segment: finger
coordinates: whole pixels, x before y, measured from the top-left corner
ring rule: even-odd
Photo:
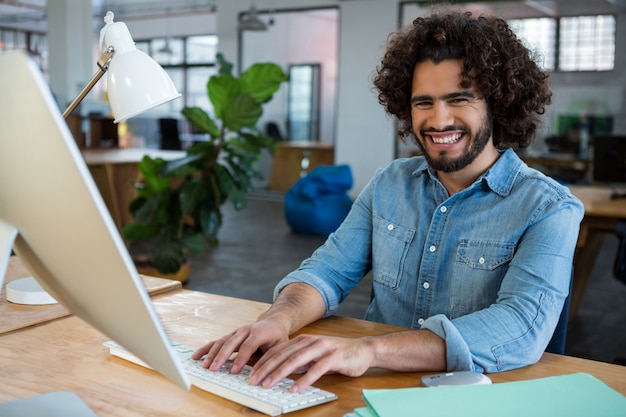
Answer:
[[[206,356],[203,366],[206,365],[207,368],[213,371],[219,370],[234,353],[239,351],[241,345],[247,336],[247,332],[239,330],[230,335],[220,339],[216,342],[214,344]],[[240,369],[236,370],[231,369],[231,373],[238,373]]]
[[[287,376],[306,368],[314,361],[325,353],[315,348],[314,340],[310,339],[305,339],[297,338],[289,342],[277,345],[266,353],[255,366],[250,376],[252,384],[261,384],[266,388],[270,388]]]
[[[194,351],[191,356],[192,359],[197,360],[201,359],[202,357],[208,353],[212,346],[214,342],[210,342]]]
[[[241,345],[238,352],[237,356],[233,359],[233,363],[231,369],[231,373],[239,373],[248,362],[252,356],[256,353],[259,348],[259,342],[253,337],[248,337]]]
[[[323,359],[309,366],[308,371],[298,378],[290,388],[290,392],[294,393],[298,393],[303,391],[308,387],[314,384],[317,380],[331,371],[332,367],[332,363],[327,360]]]

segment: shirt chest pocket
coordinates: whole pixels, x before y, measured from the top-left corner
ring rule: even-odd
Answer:
[[[373,256],[372,262],[373,272],[373,278],[376,283],[380,284],[392,289],[396,289],[400,284],[400,280],[405,264],[410,244],[415,234],[415,230],[398,225],[379,217],[375,217],[374,222],[372,250]]]
[[[464,265],[473,269],[492,271],[500,266],[508,263],[513,257],[515,249],[515,244],[511,243],[479,240],[461,240],[457,252],[456,261]]]

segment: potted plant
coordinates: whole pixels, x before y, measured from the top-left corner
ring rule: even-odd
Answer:
[[[255,166],[263,149],[268,149],[273,153],[276,146],[274,140],[263,134],[257,124],[263,112],[263,104],[269,101],[287,77],[279,65],[272,63],[260,63],[250,66],[238,77],[232,76],[232,64],[226,61],[222,55],[217,54],[218,74],[210,77],[207,86],[208,97],[213,107],[212,115],[198,107],[186,107],[181,112],[196,131],[208,134],[209,140],[196,143],[186,150],[186,157],[171,161],[144,156],[138,167],[144,179],[136,185],[137,197],[129,204],[133,220],[123,228],[123,236],[130,243],[148,241],[151,248],[148,258],[154,267],[163,274],[176,273],[186,262],[188,256],[218,243],[218,232],[222,222],[222,205],[229,199],[237,211],[245,207],[247,193],[253,188],[252,180],[261,177]]]

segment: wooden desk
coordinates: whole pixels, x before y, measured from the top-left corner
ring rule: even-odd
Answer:
[[[520,156],[528,165],[556,178],[561,178],[568,181],[572,181],[578,183],[589,183],[591,180],[591,174],[593,170],[593,161],[588,158],[583,158],[570,154],[548,153],[550,154],[521,154]]]
[[[273,191],[286,192],[292,187],[295,182],[319,165],[334,165],[334,146],[328,143],[309,141],[284,141],[278,143],[278,148],[273,158],[269,189]]]
[[[610,187],[594,186],[569,186],[572,193],[581,200],[585,208],[585,214],[582,221],[574,259],[574,273],[572,294],[569,318],[574,318],[581,304],[599,251],[602,243],[603,234],[609,232],[613,233],[617,222],[626,219],[626,199],[611,199],[610,196],[613,191]]]
[[[221,416],[261,415],[239,405],[192,387],[189,392],[182,390],[158,374],[110,355],[102,345],[106,337],[76,317],[72,316],[0,336],[0,401],[7,401],[49,392],[66,390],[76,393],[101,417],[164,416]],[[185,290],[158,295],[153,300],[167,332],[174,340],[195,346],[231,331],[242,324],[252,321],[267,308],[267,304]],[[339,399],[334,402],[288,414],[292,416],[341,416],[357,407],[365,406],[361,396],[364,388],[374,389],[419,386],[422,373],[396,373],[373,368],[362,377],[352,378],[340,375],[325,375],[315,385],[338,394]],[[528,379],[579,372],[592,374],[620,392],[626,394],[625,367],[553,354],[545,354],[538,364],[518,370],[489,375],[495,383]],[[385,333],[399,328],[350,318],[330,317],[307,327],[305,332],[351,337]]]
[[[187,154],[183,151],[160,150],[156,149],[132,148],[121,149],[98,149],[86,150],[82,152],[93,178],[117,227],[121,231],[123,227],[131,221],[132,217],[128,209],[130,201],[135,198],[136,194],[134,184],[141,179],[138,168],[138,164],[144,156],[159,157],[165,160],[171,160],[183,157]]]

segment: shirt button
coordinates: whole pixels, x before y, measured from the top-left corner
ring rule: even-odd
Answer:
[[[442,206],[440,209],[441,214],[442,213],[446,213],[447,212],[447,208],[446,206]]]
[[[480,257],[478,261],[482,266],[485,262],[485,258],[484,257]]]
[[[431,252],[435,252],[436,251],[436,247],[435,245],[431,245],[429,248],[430,253]]]
[[[426,281],[423,285],[423,288],[428,289],[430,286],[431,285],[427,282]]]
[[[423,324],[425,320],[423,318],[419,318],[421,319],[418,319],[418,323],[419,325],[423,325]]]
[[[387,227],[388,230],[391,231],[395,229],[393,228],[395,228],[393,224],[389,224]]]

